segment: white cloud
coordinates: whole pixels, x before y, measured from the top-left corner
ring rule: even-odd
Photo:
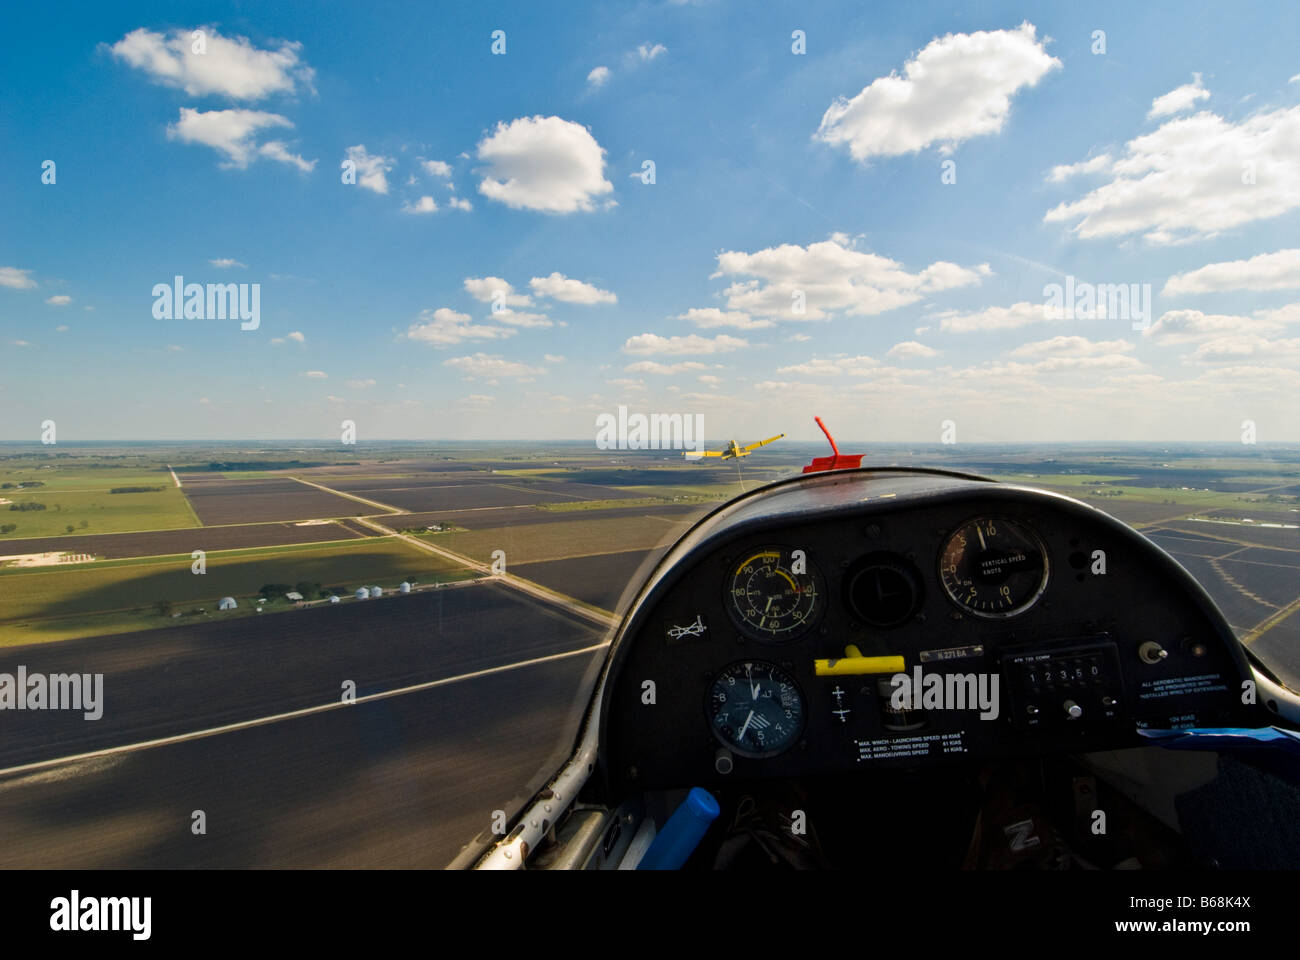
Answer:
[[[287,339],[300,343],[305,343],[305,335],[297,330],[287,335]]]
[[[491,405],[494,401],[494,397],[489,395],[475,394],[471,394],[461,398],[457,401],[460,405],[473,408],[483,408]]]
[[[309,371],[305,371],[302,375],[308,378],[315,379],[325,379],[329,377],[325,372],[317,370],[311,370]]]
[[[605,303],[612,304],[618,303],[614,293],[600,289],[584,282],[569,278],[558,272],[554,272],[547,277],[543,278],[534,277],[530,281],[530,286],[536,296],[549,297],[564,302],[588,305]]]
[[[845,373],[854,376],[866,376],[875,372],[879,367],[878,363],[873,357],[862,355],[863,356],[829,358],[814,358],[802,363],[778,368],[776,372],[818,377],[835,376]]]
[[[469,200],[452,196],[448,201],[448,205],[453,208],[468,212],[473,210],[472,204]]]
[[[219,258],[215,259],[210,259],[209,262],[213,267],[220,269],[229,269],[235,267],[246,268],[247,265],[232,258]]]
[[[304,170],[310,170],[316,161],[308,162],[288,153],[277,140],[275,149],[267,149],[271,144],[256,145],[256,135],[260,130],[277,127],[293,127],[292,121],[277,114],[245,109],[216,110],[203,112],[189,108],[181,108],[179,120],[167,127],[167,138],[193,144],[197,143],[211,147],[227,157],[222,167],[244,169],[259,156],[295,165]]]
[[[816,138],[834,146],[847,145],[854,159],[914,153],[939,142],[944,153],[970,137],[1000,132],[1009,114],[1012,96],[1024,87],[1034,87],[1046,73],[1061,66],[1061,62],[1047,53],[1032,24],[1025,22],[1014,30],[982,31],[970,34],[951,34],[935,39],[904,65],[903,73],[878,78],[851,99],[838,98],[824,113]]]
[[[900,263],[885,257],[852,249],[850,238],[837,233],[828,240],[802,246],[787,244],[750,253],[726,251],[718,255],[718,276],[738,276],[756,278],[735,282],[724,291],[729,309],[774,319],[819,320],[840,313],[853,316],[874,315],[916,302],[932,292],[976,284],[992,273],[986,263],[972,270],[939,260],[917,273],[908,273]],[[804,296],[804,314],[795,314],[794,308],[799,292]]]
[[[403,203],[402,212],[413,214],[428,214],[437,211],[437,205],[433,197],[425,195],[420,197],[414,204],[408,201]]]
[[[602,87],[609,80],[611,73],[608,67],[602,65],[594,68],[590,71],[587,77],[587,82],[590,87],[594,89]]]
[[[1178,113],[1194,105],[1197,101],[1210,98],[1210,93],[1201,86],[1201,74],[1193,73],[1193,83],[1181,86],[1163,95],[1153,99],[1151,109],[1147,115],[1147,119]]]
[[[646,62],[650,61],[667,52],[667,48],[661,44],[656,43],[652,45],[648,44],[642,44],[638,45],[637,51],[641,60]]]
[[[774,326],[774,321],[754,319],[742,311],[724,311],[717,308],[692,308],[680,315],[676,319],[686,320],[703,329],[708,329],[724,327],[745,330],[765,329]]]
[[[1073,164],[1054,166],[1047,176],[1049,182],[1059,183],[1079,174],[1092,174],[1109,171],[1114,159],[1108,154],[1103,153],[1090,159]]]
[[[748,341],[742,339],[720,334],[712,338],[708,338],[695,334],[680,336],[663,337],[652,333],[645,333],[628,338],[623,348],[625,353],[641,355],[701,355],[728,352],[748,346]]]
[[[668,376],[686,372],[708,369],[708,365],[695,361],[686,361],[670,364],[664,364],[654,361],[639,361],[625,367],[625,371],[629,373],[642,373]]]
[[[67,295],[55,295],[45,299],[47,304],[55,306],[66,306],[72,302],[72,298]]]
[[[114,56],[149,75],[155,82],[183,90],[191,96],[220,95],[236,100],[258,100],[273,94],[294,94],[299,85],[311,90],[313,71],[300,59],[301,43],[285,41],[273,49],[259,49],[243,36],[223,37],[212,27],[203,27],[205,51],[196,54],[191,29],[177,29],[166,35],[140,28],[129,33],[109,48]]]
[[[70,328],[66,325],[60,325],[56,327],[56,332],[67,332]]]
[[[1199,344],[1191,355],[1191,359],[1201,362],[1231,362],[1252,358],[1266,360],[1288,359],[1300,357],[1300,338],[1271,340],[1254,334],[1242,334],[1233,336],[1217,337]]]
[[[1152,342],[1171,345],[1198,342],[1230,335],[1266,335],[1280,331],[1287,323],[1300,320],[1300,310],[1295,310],[1299,304],[1276,311],[1258,311],[1254,317],[1206,314],[1198,310],[1176,310],[1166,312],[1153,324],[1143,332]]]
[[[1048,309],[1041,303],[1020,302],[1007,307],[989,307],[979,311],[964,313],[954,310],[943,311],[932,315],[933,319],[939,319],[941,332],[964,333],[1011,329],[1048,320]]]
[[[1162,291],[1163,296],[1234,290],[1276,290],[1300,287],[1300,249],[1286,249],[1268,254],[1261,254],[1249,259],[1209,264],[1198,269],[1170,277]]]
[[[364,379],[350,379],[345,382],[348,387],[356,389],[367,389],[376,385],[376,381],[372,378],[366,378]]]
[[[549,328],[554,325],[553,321],[544,314],[525,312],[517,312],[509,308],[504,308],[492,312],[490,319],[516,327],[529,328]]]
[[[311,172],[317,163],[315,159],[308,161],[299,155],[291,153],[282,141],[270,141],[261,145],[259,152],[262,156],[297,167],[302,173]]]
[[[910,357],[919,358],[930,358],[938,355],[939,351],[916,341],[904,341],[893,346],[886,355],[891,357],[906,358]]]
[[[1131,342],[1125,340],[1091,341],[1081,336],[1058,336],[1045,340],[1027,343],[1010,351],[1010,356],[1030,358],[1039,357],[1080,357],[1107,356],[1130,352],[1135,348]]]
[[[464,287],[474,298],[482,302],[492,302],[497,299],[506,307],[523,306],[532,306],[532,301],[529,295],[516,293],[512,285],[500,278],[494,277],[475,278],[467,277],[464,281]]]
[[[1127,142],[1122,157],[1108,164],[1109,181],[1074,201],[1059,204],[1044,215],[1044,222],[1076,223],[1070,230],[1083,240],[1139,234],[1152,245],[1170,245],[1212,238],[1225,230],[1281,215],[1300,206],[1300,106],[1260,112],[1236,124],[1206,110],[1191,116],[1171,119],[1154,131]]]
[[[444,307],[433,311],[425,310],[419,314],[417,323],[411,324],[405,336],[409,339],[440,346],[451,345],[474,339],[502,339],[513,335],[515,331],[508,328],[472,324],[470,316]]]
[[[457,370],[469,377],[478,378],[500,378],[529,379],[544,372],[543,368],[533,367],[520,363],[505,360],[498,355],[490,355],[482,353],[476,353],[469,356],[453,358],[444,361],[444,365]]]
[[[451,166],[445,162],[420,158],[418,162],[429,175],[443,179],[451,178],[453,172]]]
[[[566,358],[562,355],[544,354],[543,358],[544,362],[553,364],[565,362]]]
[[[379,155],[370,155],[363,144],[347,147],[345,159],[353,164],[356,172],[358,185],[377,193],[387,195],[388,189],[387,172],[391,170],[394,163],[393,159]]]
[[[22,269],[11,267],[0,267],[0,286],[4,286],[17,289],[30,289],[37,286],[36,282],[29,275],[33,272],[29,269]]]
[[[11,341],[11,345],[19,347],[28,347],[32,345],[29,341],[24,340],[20,339],[15,340]]]
[[[722,383],[722,379],[714,375],[705,374],[697,377],[697,381],[710,385],[716,385]]]
[[[477,158],[488,164],[478,188],[481,194],[513,208],[555,213],[595,210],[595,199],[613,191],[613,185],[604,178],[604,151],[585,126],[556,117],[539,116],[498,123],[494,131],[477,145]]]

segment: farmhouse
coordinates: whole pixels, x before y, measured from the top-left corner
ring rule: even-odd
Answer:
[[[296,591],[291,591],[285,594],[286,599],[294,603],[299,603],[304,599],[302,594]]]

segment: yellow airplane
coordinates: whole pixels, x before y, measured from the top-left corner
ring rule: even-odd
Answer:
[[[713,458],[730,459],[748,456],[756,449],[784,437],[784,433],[740,448],[734,440],[730,440],[726,448],[720,451],[687,451],[682,454],[686,459],[699,459],[709,457]]]

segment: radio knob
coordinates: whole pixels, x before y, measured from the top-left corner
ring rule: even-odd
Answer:
[[[1063,705],[1065,713],[1068,719],[1072,720],[1079,719],[1083,713],[1082,707],[1072,700],[1066,700]]]

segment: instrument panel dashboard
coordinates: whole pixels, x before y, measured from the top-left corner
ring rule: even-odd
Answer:
[[[701,520],[663,559],[626,615],[617,637],[600,703],[601,767],[615,783],[664,788],[752,778],[833,774],[1059,751],[1099,750],[1141,745],[1138,727],[1259,726],[1267,723],[1241,696],[1251,674],[1231,630],[1194,580],[1155,545],[1101,511],[1063,496],[942,471],[852,470],[796,478],[754,491]]]

